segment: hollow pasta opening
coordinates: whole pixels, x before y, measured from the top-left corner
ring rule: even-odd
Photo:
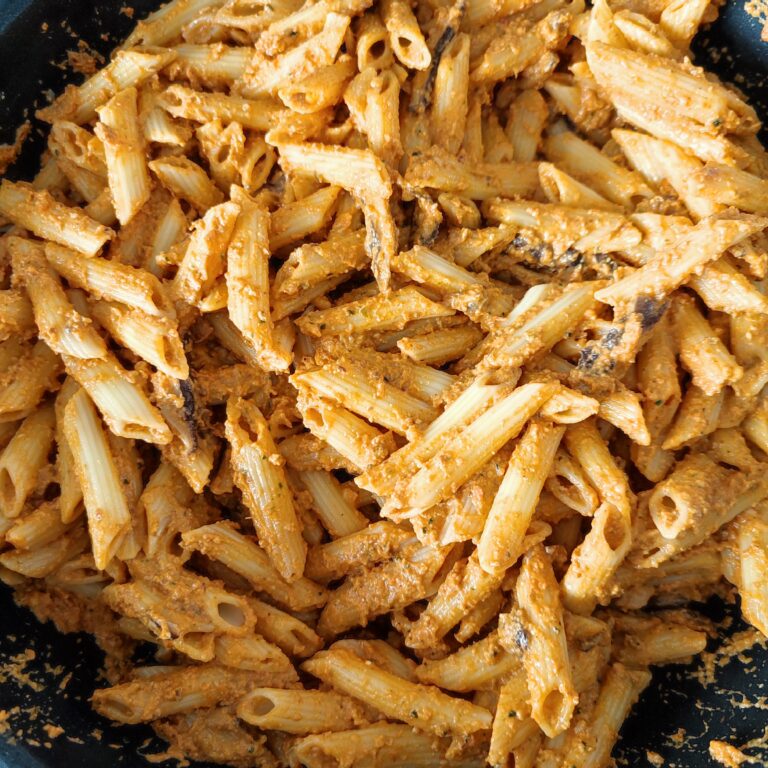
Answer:
[[[217,613],[222,620],[234,627],[242,627],[245,623],[245,615],[242,609],[238,606],[231,603],[224,602],[217,604]]]
[[[275,708],[275,704],[269,697],[262,695],[258,695],[251,698],[247,701],[247,714],[258,717],[262,717],[270,713]]]

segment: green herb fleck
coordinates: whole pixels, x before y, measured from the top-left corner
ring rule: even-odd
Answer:
[[[655,401],[655,405],[657,406],[661,406],[663,402],[661,399],[659,399]]]
[[[412,718],[418,718],[418,714],[417,710],[412,710],[410,714]]]
[[[513,717],[517,717],[517,715],[516,711],[512,710],[511,709],[508,713],[508,717],[513,718]]]

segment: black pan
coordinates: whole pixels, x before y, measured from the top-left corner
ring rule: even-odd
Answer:
[[[40,625],[29,612],[14,605],[9,590],[0,584],[0,734],[0,768],[138,768],[149,765],[141,755],[161,753],[163,744],[145,727],[117,727],[93,712],[87,700],[94,688],[104,684],[99,672],[103,657],[88,635],[60,636],[51,625]],[[718,738],[739,746],[762,735],[768,726],[768,650],[758,646],[743,656],[715,666],[715,684],[699,683],[701,665],[667,667],[654,673],[653,682],[624,726],[618,750],[618,763],[636,768],[658,764],[649,760],[648,749],[664,759],[664,768],[701,768],[718,765],[708,755],[709,740]],[[12,141],[15,127],[41,103],[47,90],[57,93],[75,76],[61,65],[80,39],[105,55],[128,33],[134,22],[118,9],[128,4],[139,19],[157,5],[157,0],[0,0],[0,141]],[[743,1],[730,1],[713,27],[699,36],[696,47],[697,59],[746,91],[768,122],[768,44],[760,41],[760,24],[745,13]],[[37,122],[34,133],[9,177],[30,177],[44,142]],[[733,620],[724,635],[725,645],[746,628],[738,619],[738,608],[713,602],[703,608],[712,618]],[[746,750],[762,766],[768,766],[768,748]],[[48,725],[65,729],[55,739]],[[7,675],[9,666],[21,670],[23,675]],[[709,650],[716,651],[723,643],[713,641]],[[2,711],[11,713],[4,729]],[[744,706],[762,700],[762,707]]]

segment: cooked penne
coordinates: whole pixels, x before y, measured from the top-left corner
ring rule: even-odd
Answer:
[[[62,368],[60,360],[43,341],[39,341],[30,349],[24,350],[15,358],[2,366],[5,379],[0,387],[0,424],[17,421],[31,414],[39,404],[46,391],[55,390],[58,385],[58,377]]]
[[[438,660],[426,661],[416,669],[416,677],[419,682],[434,685],[447,690],[461,692],[486,690],[503,680],[523,672],[521,660],[518,655],[509,653],[499,641],[498,632],[492,632],[482,640],[461,649],[455,653]]]
[[[611,666],[601,687],[598,699],[591,716],[593,736],[589,740],[589,744],[583,743],[583,739],[574,728],[577,744],[569,745],[568,758],[579,768],[597,768],[605,763],[618,736],[618,723],[622,722],[641,692],[650,682],[651,675],[646,669],[636,670],[628,669],[621,664],[617,663]]]
[[[368,526],[368,519],[348,502],[342,493],[339,484],[330,473],[319,471],[308,471],[301,473],[301,481],[311,495],[314,503],[313,507],[324,527],[332,537],[339,538],[352,534]]]
[[[511,457],[503,480],[491,507],[477,547],[479,563],[485,571],[491,573],[504,571],[515,563],[522,554],[521,547],[535,510],[538,499],[549,472],[565,428],[543,421],[539,422],[533,421],[517,445]]]
[[[702,165],[701,161],[672,142],[637,132],[614,128],[612,135],[634,168],[645,176],[646,180],[657,187],[665,180],[683,201],[693,216],[701,218],[720,212],[723,208],[710,197],[693,194],[688,184],[689,177],[698,172]]]
[[[336,335],[343,333],[363,333],[371,331],[399,330],[411,321],[427,318],[452,316],[455,310],[430,300],[414,287],[410,286],[387,294],[378,294],[370,298],[362,299],[327,310],[319,310],[305,315],[297,321],[297,325],[305,334],[313,336]]]
[[[372,79],[368,87],[366,97],[365,126],[370,148],[389,166],[396,167],[403,153],[398,116],[401,87],[398,77],[391,71],[384,71]]]
[[[631,544],[631,520],[610,503],[604,503],[594,512],[591,529],[587,535],[571,555],[571,562],[562,581],[563,604],[574,613],[587,614],[593,610],[597,602],[607,602],[609,598],[605,590],[614,574],[629,551]]]
[[[687,48],[703,19],[707,8],[706,4],[699,0],[674,0],[662,10],[659,22],[660,26],[669,40],[680,48]]]
[[[67,376],[55,400],[55,437],[57,450],[56,459],[56,472],[60,490],[58,505],[62,522],[69,523],[76,519],[82,511],[82,489],[75,470],[74,458],[64,431],[65,415],[66,406],[73,395],[79,390],[79,386],[73,378]]]
[[[290,355],[279,345],[270,311],[269,274],[269,262],[270,222],[268,213],[243,192],[236,197],[241,208],[234,226],[227,250],[227,262],[226,283],[228,291],[227,307],[231,320],[251,345],[265,370],[285,371],[290,363]]]
[[[419,547],[412,541],[393,557],[375,568],[350,574],[340,587],[332,591],[319,619],[317,627],[319,634],[327,639],[333,637],[354,627],[367,625],[371,619],[403,608],[411,602],[414,595],[422,599],[432,591],[432,582],[445,561],[447,553],[445,549],[427,546]]]
[[[352,730],[311,735],[297,740],[290,749],[290,756],[300,763],[322,765],[346,760],[376,768],[409,768],[415,764],[429,768],[438,768],[445,763],[444,752],[445,742],[436,744],[434,735],[420,732],[406,725],[379,723]],[[377,749],[372,753],[371,744],[377,744]],[[475,760],[474,765],[479,766],[479,762]]]
[[[393,62],[393,53],[390,45],[387,31],[377,12],[371,12],[365,14],[359,21],[356,36],[356,46],[357,68],[359,72],[363,72],[370,68],[381,70],[390,67]]]
[[[608,210],[617,210],[617,206],[581,182],[562,171],[553,164],[541,163],[539,167],[539,179],[542,190],[550,203],[577,208],[590,208]]]
[[[565,431],[564,440],[570,454],[580,465],[601,500],[614,505],[627,519],[630,515],[633,499],[627,476],[611,455],[607,445],[598,430],[594,418],[571,426]]]
[[[435,143],[447,151],[454,154],[458,152],[463,138],[468,109],[470,54],[470,37],[465,34],[459,34],[447,45],[440,58],[435,77],[434,91],[430,113],[430,132]]]
[[[595,399],[567,387],[562,387],[559,391],[555,393],[543,407],[541,412],[543,417],[549,419],[558,424],[566,424],[577,423],[584,420],[597,413],[600,409],[600,403]]]
[[[185,253],[170,287],[171,293],[191,305],[197,305],[214,290],[216,280],[221,276],[225,268],[225,255],[241,209],[239,205],[231,201],[210,208],[197,223],[187,245]]]
[[[412,648],[427,649],[435,647],[451,629],[463,618],[466,613],[480,603],[488,594],[501,585],[504,571],[490,573],[481,567],[479,557],[474,556],[458,561],[418,619],[408,630],[405,639],[406,645]]]
[[[494,404],[462,432],[437,455],[432,457],[414,476],[406,488],[396,488],[388,503],[394,508],[428,508],[439,502],[456,489],[478,469],[507,441],[518,434],[526,422],[553,393],[554,385],[544,384],[526,384],[513,391],[510,395]],[[448,455],[454,459],[453,471],[448,473],[444,471]]]
[[[399,449],[386,461],[370,469],[355,480],[360,487],[383,496],[391,494],[400,479],[413,475],[421,464],[426,462],[438,453],[447,440],[454,436],[458,429],[465,428],[491,406],[510,393],[510,387],[487,385],[481,379],[472,384],[415,440]]]
[[[459,363],[462,369],[476,360],[482,370],[500,367],[510,368],[528,361],[537,353],[549,350],[576,324],[593,305],[596,285],[591,282],[568,287],[551,301],[547,301],[548,297],[534,306],[534,311],[526,314],[522,301],[499,325],[498,329],[487,336],[482,343]]]
[[[755,120],[754,111],[737,96],[727,91],[722,85],[707,80],[702,74],[688,71],[682,64],[660,56],[617,48],[597,41],[589,44],[587,62],[598,84],[603,87],[625,120],[661,139],[667,139],[687,149],[702,159],[716,162],[743,161],[743,150],[723,135],[708,132],[706,127],[717,119],[718,125],[741,124],[749,133]],[[684,117],[676,115],[664,98],[666,86],[673,82],[686,96],[687,109]]]
[[[273,213],[270,219],[270,230],[269,245],[271,250],[275,251],[285,246],[296,242],[313,233],[323,229],[332,213],[340,191],[337,186],[327,186],[293,203],[288,204]]]
[[[134,50],[126,50],[118,51],[110,63],[78,87],[68,89],[50,106],[38,111],[37,116],[41,119],[52,123],[59,120],[69,120],[79,125],[87,122],[95,117],[97,108],[106,102],[119,91],[139,85],[150,78],[178,57],[175,49],[157,49],[148,51]]]
[[[86,258],[82,255],[56,245],[48,244],[45,249],[45,254],[52,267],[69,282],[91,293],[94,297],[116,301],[141,310],[151,316],[160,317],[167,315],[173,316],[174,311],[162,285],[158,279],[148,272],[102,258]]]
[[[43,248],[33,242],[14,237],[8,240],[15,275],[24,286],[31,302],[39,334],[54,351],[83,359],[103,357],[106,353],[106,346],[89,319],[78,313],[70,303],[57,275],[46,260]]]
[[[546,489],[563,503],[583,516],[592,516],[598,505],[598,497],[584,471],[564,449],[560,448],[555,455],[550,474],[545,483]]]
[[[299,388],[305,387],[316,394],[345,404],[348,409],[375,423],[402,435],[411,435],[415,433],[419,425],[435,416],[435,409],[423,401],[383,381],[368,380],[365,371],[357,368],[350,370],[336,365],[292,375],[292,382]]]
[[[325,583],[342,577],[361,566],[368,566],[388,560],[400,547],[412,538],[407,531],[388,521],[379,521],[327,543],[319,545],[309,550],[305,572],[309,578]]]
[[[483,338],[482,333],[472,325],[437,330],[423,335],[403,338],[397,341],[397,348],[407,357],[415,362],[439,366],[464,356]]]
[[[689,663],[705,651],[716,627],[694,607],[724,597],[759,633],[768,634],[768,393],[768,162],[757,112],[740,91],[690,60],[696,32],[720,11],[706,0],[172,0],[158,3],[107,61],[77,53],[72,62],[89,76],[37,113],[50,129],[34,180],[0,183],[0,578],[19,602],[68,631],[91,631],[104,649],[108,683],[92,697],[97,712],[123,724],[149,724],[179,759],[254,768],[606,768],[629,753],[613,746],[654,665]],[[29,126],[22,126],[14,144],[0,146],[0,171],[15,160]],[[130,652],[140,642],[157,655],[158,666],[137,666]]]
[[[116,720],[126,723],[139,723],[215,705],[233,703],[249,691],[267,681],[268,674],[238,670],[213,663],[200,666],[150,667],[147,676],[137,675],[134,680],[109,688],[100,689],[94,693],[93,702],[97,711]]]
[[[545,734],[553,738],[568,728],[578,697],[573,686],[559,591],[550,560],[540,545],[525,554],[515,588],[515,592],[520,611],[520,622],[528,637],[523,656],[531,698],[531,715]]]
[[[687,443],[712,433],[718,428],[727,390],[723,389],[710,396],[697,386],[691,383],[688,388],[672,423],[662,444],[662,449],[666,451],[677,450]]]
[[[243,128],[260,131],[268,131],[273,125],[276,118],[283,110],[278,102],[271,98],[249,99],[217,92],[213,93],[203,92],[174,83],[161,93],[159,100],[160,105],[175,117],[187,119],[202,123],[218,120],[240,124]]]
[[[191,127],[173,118],[160,104],[160,93],[154,90],[144,89],[139,93],[138,110],[138,117],[142,134],[147,142],[179,147],[183,147],[191,139],[192,133]]]
[[[733,265],[727,257],[722,258],[707,265],[700,275],[693,276],[689,281],[689,285],[695,290],[710,309],[736,315],[746,312],[768,314],[768,299],[743,275]]]
[[[302,114],[314,113],[334,105],[342,98],[345,89],[355,73],[355,63],[351,56],[343,53],[335,63],[331,63],[298,81],[285,84],[278,89],[278,96],[285,105],[296,112]]]
[[[412,161],[406,174],[406,181],[414,186],[461,194],[473,200],[485,200],[499,196],[504,197],[531,196],[538,186],[538,170],[535,163],[490,163],[471,166],[460,163],[456,158],[436,147],[418,156]]]
[[[683,663],[704,651],[707,643],[707,635],[705,631],[658,618],[649,618],[628,616],[617,623],[617,630],[630,632],[626,638],[624,646],[618,655],[620,662],[631,668],[642,668],[652,664],[659,665],[674,663]]]
[[[680,285],[690,276],[697,273],[705,264],[718,258],[726,249],[758,231],[765,227],[761,219],[739,218],[735,219],[706,219],[687,235],[678,240],[669,252],[661,254],[627,277],[597,292],[595,298],[615,306],[625,306],[639,296],[653,294],[657,296],[669,293]]]
[[[33,307],[28,299],[21,290],[15,289],[0,290],[0,341],[6,341],[10,336],[21,337],[27,337],[34,328],[36,323],[33,312]],[[10,248],[11,241],[10,237],[8,243]]]
[[[549,137],[544,143],[544,150],[547,156],[563,170],[572,175],[609,200],[622,206],[629,207],[638,199],[652,197],[652,191],[637,173],[627,170],[613,161],[571,132],[563,132]]]
[[[300,395],[298,405],[306,425],[312,433],[325,442],[360,471],[377,464],[388,456],[395,449],[391,433],[383,433],[345,408],[324,398],[311,397],[304,399]]]
[[[185,43],[176,45],[172,50],[176,55],[164,72],[172,80],[187,79],[191,77],[212,85],[223,85],[231,83],[243,77],[254,55],[253,50],[243,47],[228,46],[220,43],[203,44]]]
[[[526,743],[532,743],[536,748],[534,752],[538,751],[537,736],[540,738],[538,726],[530,716],[527,685],[518,677],[514,677],[501,686],[494,720],[489,748],[489,760],[494,764],[502,764],[512,753],[516,766],[523,762],[516,751]]]
[[[763,504],[753,513],[745,515],[738,521],[737,538],[739,557],[739,589],[746,619],[763,633],[768,623],[768,597],[763,576],[768,558],[768,528],[764,519]]]
[[[389,287],[390,261],[396,249],[394,223],[386,203],[392,193],[392,187],[384,164],[369,151],[324,146],[317,144],[285,144],[279,146],[284,169],[299,173],[314,174],[330,184],[346,189],[361,200],[366,218],[366,249],[371,259],[373,272],[383,291]]]
[[[3,516],[7,518],[16,518],[21,512],[28,497],[34,488],[39,474],[46,465],[53,442],[55,421],[53,408],[51,404],[43,406],[24,420],[0,455],[0,502]]]
[[[99,120],[95,130],[104,147],[110,189],[117,218],[121,225],[127,224],[150,197],[150,181],[145,155],[144,140],[139,123],[137,93],[135,88],[128,88],[117,93],[105,104],[97,109]]]
[[[62,522],[60,511],[56,501],[43,503],[33,511],[16,521],[5,536],[5,540],[17,549],[34,550],[46,546],[65,534],[70,526]]]
[[[266,593],[280,604],[297,611],[314,608],[323,604],[327,596],[323,588],[306,579],[300,579],[291,583],[286,582],[270,562],[266,554],[255,542],[224,523],[217,523],[182,534],[183,547],[197,551],[221,562],[234,572],[243,576],[258,590]]]
[[[517,76],[545,55],[550,49],[558,47],[567,35],[567,29],[574,5],[558,9],[532,24],[523,22],[522,24],[509,23],[502,27],[501,34],[494,38],[485,50],[471,73],[472,80],[477,83],[494,83],[512,76]]]
[[[300,246],[294,250],[276,273],[274,287],[277,295],[295,295],[308,288],[318,284],[329,277],[346,274],[350,272],[363,269],[369,263],[364,248],[365,232],[361,229],[350,232],[330,236],[326,241],[317,244],[311,243]]]
[[[81,526],[76,526],[73,530],[61,536],[56,540],[44,546],[31,550],[9,550],[0,554],[0,565],[9,572],[21,575],[27,579],[42,579],[50,576],[74,558],[78,557],[88,546],[88,532]]]
[[[106,180],[107,173],[103,143],[91,131],[67,120],[57,120],[52,126],[49,138],[49,146],[59,165],[59,169],[67,176],[69,176],[60,164],[63,160],[89,172],[102,181]]]
[[[412,683],[362,660],[348,650],[340,648],[321,652],[302,665],[303,669],[344,693],[350,694],[383,712],[386,716],[391,717],[440,735],[447,732],[467,734],[490,727],[492,720],[491,714],[485,709],[466,701],[446,695],[436,688]]]
[[[100,421],[92,402],[85,391],[81,390],[72,395],[64,410],[64,435],[72,455],[75,471],[80,483],[88,519],[88,529],[91,539],[96,567],[104,571],[120,546],[131,525],[131,517],[113,456]]]
[[[108,354],[105,358],[84,360],[66,356],[62,356],[68,374],[80,384],[96,404],[110,429],[116,434],[125,437],[142,439],[160,445],[170,442],[172,434],[160,413],[151,403],[137,379],[136,374],[131,374],[123,368],[114,356]]]
[[[163,185],[173,194],[177,197],[187,201],[201,213],[205,213],[210,208],[222,202],[223,195],[200,166],[185,157],[178,157],[170,156],[150,161],[149,167]]]
[[[418,70],[426,69],[431,64],[431,56],[416,19],[408,4],[399,0],[383,0],[381,9],[382,19],[388,32],[390,45],[397,59],[406,67]]]
[[[117,341],[168,375],[180,379],[187,379],[189,375],[189,368],[176,324],[168,318],[148,315],[139,309],[131,309],[115,302],[101,301],[93,305],[93,316],[110,334]]]
[[[238,703],[237,712],[240,718],[257,727],[300,734],[322,733],[347,730],[365,721],[365,711],[362,705],[351,698],[329,691],[292,691],[277,689],[255,688]]]
[[[224,0],[173,0],[138,23],[133,31],[125,40],[123,47],[128,48],[134,46],[159,46],[165,44],[179,35],[187,24],[191,22],[205,10],[222,5]]]
[[[237,85],[238,92],[249,98],[276,94],[282,85],[298,82],[315,73],[322,67],[332,64],[343,42],[351,19],[347,16],[331,12],[325,18],[322,30],[304,42],[272,58],[257,53],[242,74]]]
[[[280,463],[283,459],[279,456],[267,423],[256,405],[243,399],[229,400],[227,407],[227,437],[232,447],[232,459],[235,481],[242,492],[256,527],[260,542],[281,575],[290,583],[296,581],[303,573],[306,554],[306,545],[302,538],[289,487]]]
[[[688,178],[687,185],[690,194],[711,199],[722,205],[735,207],[748,212],[764,215],[768,212],[768,182],[759,177],[739,169],[716,164],[707,164]]]
[[[46,190],[38,191],[23,182],[14,183],[4,179],[0,185],[0,214],[39,237],[70,247],[88,256],[94,256],[114,234],[112,230],[93,220],[80,209],[66,206],[58,202]]]
[[[727,384],[735,384],[743,375],[743,370],[725,346],[716,335],[707,321],[698,310],[693,300],[689,296],[681,295],[675,298],[672,306],[674,329],[681,361],[684,367],[691,373],[693,383],[709,396],[714,395]]]

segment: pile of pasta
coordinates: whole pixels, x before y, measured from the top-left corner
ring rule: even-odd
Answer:
[[[174,0],[140,23],[105,67],[39,112],[51,129],[40,172],[31,183],[3,181],[0,314],[0,575],[22,602],[66,629],[92,630],[108,654],[108,685],[92,696],[96,711],[123,724],[151,723],[179,754],[235,766],[334,768],[482,766],[598,768],[608,765],[619,728],[650,678],[649,666],[686,661],[703,651],[714,628],[687,605],[737,588],[746,620],[768,633],[768,284],[768,156],[756,138],[760,122],[740,93],[691,63],[689,45],[698,27],[717,12],[704,0],[506,0],[269,0]],[[132,663],[138,644],[153,648],[155,664]]]

